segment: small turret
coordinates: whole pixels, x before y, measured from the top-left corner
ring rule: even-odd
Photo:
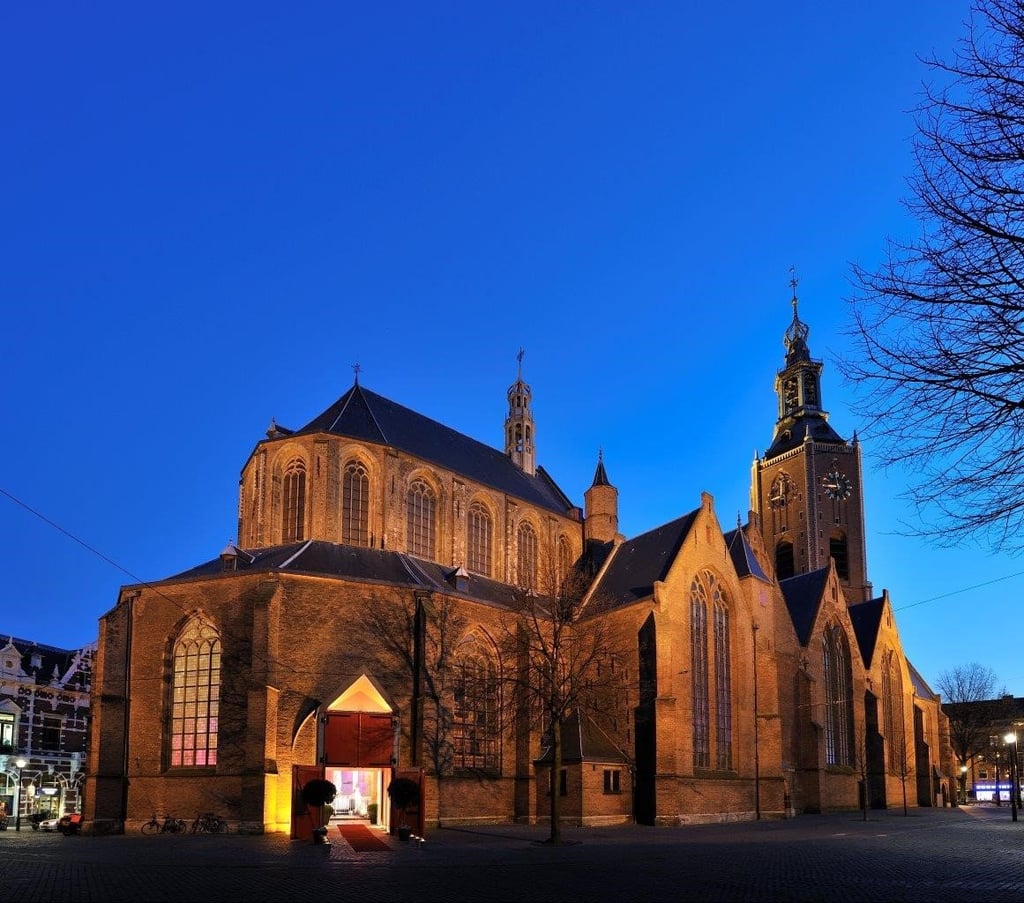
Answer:
[[[584,494],[585,503],[584,528],[586,541],[613,542],[618,536],[617,489],[610,483],[603,462],[603,452],[599,450],[598,462],[592,485]]]
[[[507,390],[509,408],[505,423],[505,452],[519,468],[532,477],[536,471],[536,463],[534,425],[532,413],[529,406],[532,395],[530,387],[522,380],[522,360],[525,352],[521,348],[517,354],[518,363],[517,381]]]

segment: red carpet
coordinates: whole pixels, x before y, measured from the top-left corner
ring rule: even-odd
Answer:
[[[354,823],[338,825],[339,830],[342,836],[356,852],[366,852],[386,850],[392,850],[390,844],[383,840],[380,832],[372,831],[363,824]]]

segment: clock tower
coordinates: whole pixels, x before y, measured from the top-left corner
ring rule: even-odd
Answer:
[[[793,282],[793,318],[782,339],[786,349],[785,366],[776,374],[775,389],[778,400],[778,414],[770,447],[754,461],[752,472],[751,507],[758,516],[765,546],[772,556],[778,580],[827,567],[830,557],[835,560],[836,569],[850,603],[871,599],[872,591],[867,575],[860,443],[855,438],[845,441],[828,423],[828,414],[822,407],[820,387],[822,363],[811,358],[807,342],[809,327],[799,319],[795,278]]]

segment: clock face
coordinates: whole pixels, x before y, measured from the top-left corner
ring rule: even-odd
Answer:
[[[788,474],[782,472],[773,481],[770,487],[768,499],[770,506],[774,508],[782,508],[788,503],[792,490],[792,485]]]
[[[825,494],[830,498],[837,501],[847,499],[851,495],[852,489],[852,483],[846,475],[837,470],[832,470],[823,477],[822,484]]]

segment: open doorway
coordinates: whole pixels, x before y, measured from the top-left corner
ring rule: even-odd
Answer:
[[[334,813],[332,821],[363,821],[372,825],[382,824],[381,818],[386,818],[386,807],[382,805],[390,769],[376,768],[352,768],[327,766],[325,770],[325,778],[335,785],[337,793],[333,803]]]

